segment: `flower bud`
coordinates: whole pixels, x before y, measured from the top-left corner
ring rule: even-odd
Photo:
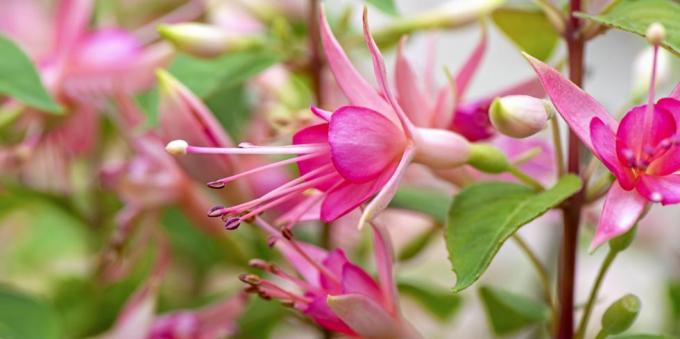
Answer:
[[[501,133],[514,138],[526,138],[542,130],[546,127],[548,120],[552,117],[543,100],[529,96],[523,95],[512,95],[494,99],[490,109],[490,120],[494,127]]]
[[[628,248],[634,239],[636,234],[637,228],[637,224],[625,233],[610,240],[609,244],[611,251],[620,252]]]
[[[666,31],[664,26],[660,23],[654,21],[648,28],[645,35],[646,38],[650,44],[657,45],[661,44],[666,37]]]
[[[179,50],[198,57],[216,57],[227,52],[242,50],[252,47],[258,44],[258,39],[244,35],[234,36],[216,26],[198,23],[182,23],[173,25],[159,25],[158,30],[162,37],[170,42]]]
[[[470,150],[470,156],[468,162],[468,164],[483,172],[495,174],[507,171],[510,165],[506,156],[500,149],[488,144],[472,144]]]
[[[618,334],[630,328],[639,313],[641,305],[639,298],[632,294],[627,294],[613,303],[605,312],[601,320],[602,326],[601,332],[607,335],[614,334]]]

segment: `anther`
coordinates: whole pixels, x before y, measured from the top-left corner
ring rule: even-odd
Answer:
[[[292,240],[294,236],[293,235],[292,231],[288,228],[283,228],[281,231],[282,236],[288,240]]]
[[[653,192],[650,197],[653,202],[657,202],[657,203],[662,201],[663,199],[663,195],[658,192]]]
[[[219,217],[223,215],[222,210],[225,208],[222,206],[214,206],[209,210],[208,215],[210,217]]]
[[[241,222],[241,218],[239,217],[234,217],[227,219],[224,226],[226,230],[234,230],[238,228],[240,226]]]
[[[220,189],[225,187],[225,183],[221,181],[214,181],[206,184],[209,188],[216,189]]]
[[[187,149],[189,146],[187,142],[183,140],[173,140],[168,143],[165,148],[168,153],[175,156],[185,155],[187,153]]]
[[[242,274],[240,275],[239,276],[239,280],[252,286],[258,286],[262,282],[261,278],[255,275],[251,274]]]

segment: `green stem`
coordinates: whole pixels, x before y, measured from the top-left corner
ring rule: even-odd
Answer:
[[[575,336],[576,339],[583,339],[585,334],[590,317],[592,313],[593,307],[602,283],[612,263],[617,256],[618,252],[610,250],[604,260],[599,270],[592,288],[583,313],[579,326],[578,330]]]
[[[553,142],[554,146],[556,167],[557,168],[558,176],[559,177],[563,176],[565,171],[564,164],[564,154],[559,126],[558,121],[555,115],[551,120],[551,129]]]
[[[527,174],[515,166],[510,166],[506,171],[511,174],[519,180],[524,183],[533,188],[537,191],[544,191],[545,189],[541,183],[537,181]]]
[[[521,238],[518,234],[514,234],[512,238],[522,252],[527,256],[539,277],[544,291],[544,296],[545,300],[550,306],[554,316],[556,312],[556,305],[552,294],[550,277],[545,267],[536,254],[528,245],[523,238]]]

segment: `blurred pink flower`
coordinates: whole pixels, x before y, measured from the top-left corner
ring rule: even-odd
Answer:
[[[596,100],[563,77],[558,71],[531,57],[527,56],[558,111],[581,140],[606,167],[614,174],[617,179],[607,195],[595,237],[591,245],[593,249],[628,230],[638,221],[648,203],[676,204],[680,202],[680,175],[676,174],[680,167],[680,138],[676,126],[680,124],[680,83],[670,96],[661,99],[654,103],[655,72],[653,71],[647,104],[635,107],[628,111],[619,123]]]
[[[318,324],[326,329],[347,335],[368,338],[416,338],[420,337],[406,320],[402,318],[399,308],[392,267],[393,251],[389,236],[380,226],[372,225],[374,240],[375,260],[380,280],[376,281],[360,267],[350,262],[342,249],[327,251],[312,245],[295,241],[289,231],[284,229],[283,236],[272,226],[258,217],[255,222],[274,239],[274,245],[294,268],[299,276],[290,275],[275,265],[256,259],[251,261],[252,266],[265,270],[277,278],[295,287],[300,292],[293,292],[273,282],[254,275],[242,275],[241,280],[250,285],[249,291],[255,293],[266,299],[276,299],[298,310],[311,318]]]

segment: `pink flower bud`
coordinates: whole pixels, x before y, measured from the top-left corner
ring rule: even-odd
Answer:
[[[512,95],[495,99],[490,108],[490,118],[493,125],[498,131],[506,135],[516,138],[526,138],[540,131],[546,127],[548,120],[552,117],[548,109],[547,109],[543,100],[529,96],[523,95]]]

